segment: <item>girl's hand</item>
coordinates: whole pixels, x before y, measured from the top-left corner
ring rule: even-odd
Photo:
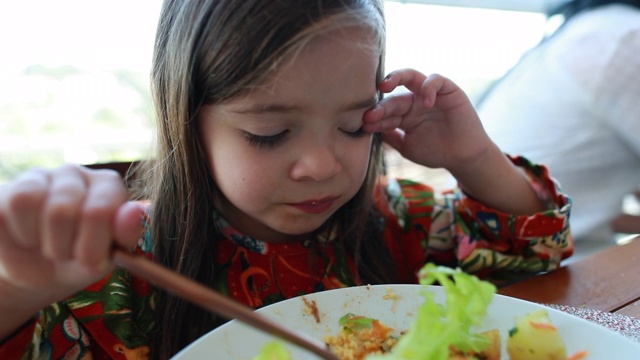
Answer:
[[[13,302],[13,309],[28,309],[33,314],[42,307],[70,295],[104,276],[112,269],[111,254],[113,243],[128,248],[135,245],[142,231],[141,218],[143,209],[135,203],[127,202],[128,194],[122,180],[116,172],[108,170],[91,170],[71,164],[52,170],[35,169],[26,173],[14,181],[0,187],[0,294],[0,318],[11,319],[6,310]]]
[[[437,74],[428,76],[410,68],[391,72],[379,85],[379,89],[387,94],[400,86],[404,86],[409,92],[390,96],[382,100],[372,109],[365,113],[363,130],[367,132],[382,132],[384,141],[397,150],[406,158],[419,164],[434,168],[442,167],[449,169],[465,166],[476,161],[488,150],[495,146],[486,134],[475,110],[465,93],[450,80]]]
[[[374,108],[367,111],[363,117],[363,130],[367,132],[381,132],[384,141],[397,150],[406,158],[416,163],[433,168],[446,168],[458,181],[458,185],[476,200],[501,211],[517,214],[531,214],[545,209],[545,205],[540,202],[528,181],[515,167],[487,135],[475,110],[465,93],[449,79],[439,75],[426,76],[410,68],[391,72],[378,86],[381,91],[388,93],[400,86],[407,88],[410,92],[388,97],[380,101]]]

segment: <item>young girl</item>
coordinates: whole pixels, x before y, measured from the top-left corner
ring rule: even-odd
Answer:
[[[574,249],[568,227],[569,202],[543,168],[520,158],[506,157],[486,135],[468,98],[453,82],[439,75],[426,76],[410,68],[383,75],[385,33],[381,0],[266,1],[254,0],[166,1],[159,22],[153,65],[152,82],[158,118],[159,141],[148,185],[149,208],[127,200],[127,190],[115,173],[67,165],[55,170],[36,169],[0,189],[0,335],[0,358],[38,357],[167,358],[222,322],[218,318],[180,299],[151,287],[147,282],[112,267],[111,247],[128,247],[255,308],[314,291],[370,283],[415,283],[415,272],[428,260],[478,273],[554,270]],[[406,158],[428,167],[446,167],[459,181],[460,189],[436,198],[429,186],[382,177],[382,141],[399,150]],[[401,85],[409,91],[381,98]],[[141,240],[140,216],[146,228]]]

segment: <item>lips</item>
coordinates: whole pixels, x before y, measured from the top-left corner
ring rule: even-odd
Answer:
[[[323,213],[332,208],[334,204],[337,199],[336,197],[326,197],[326,198],[310,200],[298,203],[294,203],[288,204],[306,213],[313,214],[319,214]]]

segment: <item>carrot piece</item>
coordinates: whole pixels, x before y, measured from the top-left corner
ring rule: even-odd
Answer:
[[[540,329],[557,330],[557,328],[552,324],[545,322],[530,321],[530,323],[533,328]]]
[[[379,338],[383,338],[387,336],[393,329],[386,326],[381,323],[377,320],[374,320],[372,324],[373,325],[373,329],[372,333],[375,336]]]
[[[583,351],[578,351],[578,352],[568,357],[567,360],[579,360],[586,359],[588,354],[589,353],[585,350],[581,350]]]
[[[578,352],[570,356],[567,360],[581,360],[586,358],[588,354],[589,353],[585,350],[581,350],[583,351],[578,351]]]

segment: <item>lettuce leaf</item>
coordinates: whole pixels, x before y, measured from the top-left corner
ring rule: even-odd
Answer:
[[[486,314],[487,309],[496,291],[496,287],[490,283],[479,279],[473,275],[465,273],[460,270],[436,265],[429,263],[423,267],[419,273],[420,284],[431,285],[437,283],[443,286],[446,297],[446,304],[442,305],[435,302],[433,293],[424,289],[423,294],[425,301],[421,306],[407,333],[401,337],[389,354],[367,356],[367,360],[399,360],[404,359],[419,360],[423,359],[436,360],[447,360],[449,356],[449,347],[452,345],[462,351],[480,351],[488,345],[489,340],[472,329],[481,324]]]
[[[497,288],[492,284],[462,271],[429,263],[422,268],[419,273],[420,284],[425,285],[441,284],[446,296],[445,304],[439,304],[434,299],[434,294],[426,289],[422,291],[425,300],[418,310],[416,318],[412,321],[409,329],[392,349],[390,353],[379,355],[368,355],[366,360],[447,360],[449,356],[449,347],[453,346],[462,351],[481,351],[489,344],[489,340],[473,329],[480,325],[486,315],[487,309]],[[252,360],[291,360],[290,353],[286,350],[282,341],[274,340],[263,347],[259,355]],[[347,314],[340,321],[341,326],[357,328],[370,326],[373,319]]]

